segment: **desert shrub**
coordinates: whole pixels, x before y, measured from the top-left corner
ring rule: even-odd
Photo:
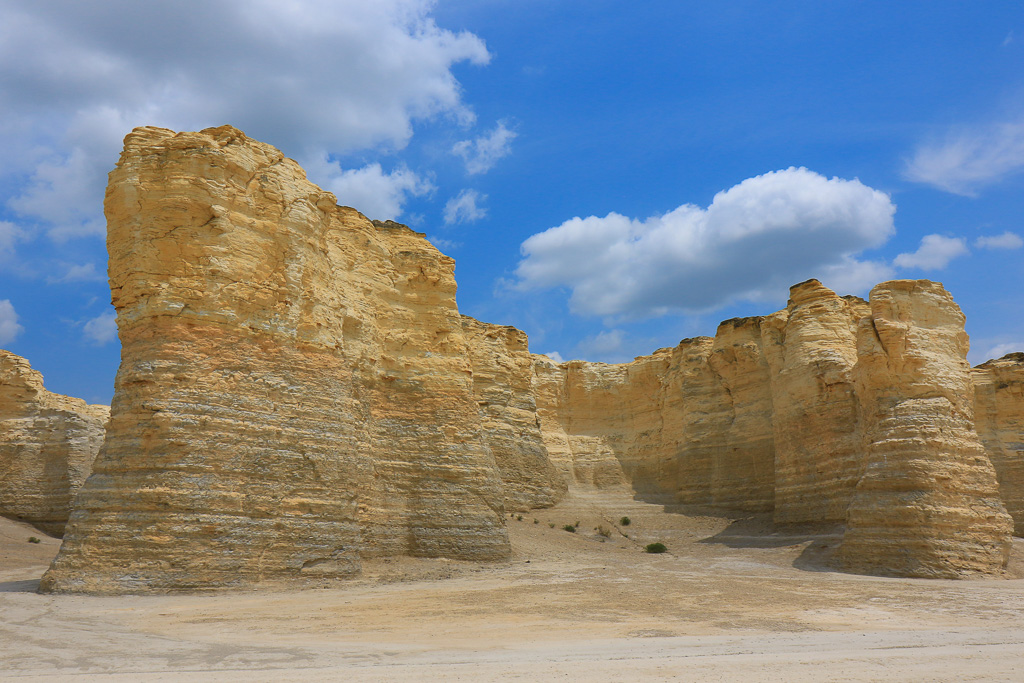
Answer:
[[[535,524],[539,524],[539,520],[535,518],[533,520],[534,525]]]
[[[608,538],[611,536],[611,531],[603,526],[604,525],[599,525],[596,529],[597,533],[601,536]]]
[[[623,516],[619,521],[620,525],[623,526],[629,526],[631,523],[631,519],[627,516]]]
[[[655,542],[645,546],[645,552],[655,554],[663,553],[667,551],[667,547],[663,543]]]
[[[555,529],[556,524],[552,522],[553,523],[549,523],[549,527],[553,529],[554,527]]]
[[[562,527],[565,531],[572,533],[576,533],[576,526],[568,524],[567,524]]]
[[[516,521],[521,521],[523,520],[523,516],[521,515],[517,515],[516,519],[518,520]]]
[[[41,539],[37,537],[33,536],[32,536],[28,538],[28,542],[30,543],[37,544],[41,542]]]

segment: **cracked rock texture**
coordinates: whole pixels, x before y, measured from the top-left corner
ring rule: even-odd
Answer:
[[[88,475],[103,439],[109,408],[102,405],[91,405],[82,400],[52,393],[44,388],[42,375],[31,367],[27,360],[5,350],[0,350],[0,515],[25,521],[52,535],[62,535],[71,510],[72,500]]]
[[[1024,536],[1024,353],[1017,352],[982,364],[971,370],[975,393],[975,421],[976,429],[995,470],[1002,500],[1013,519],[1016,536]]]
[[[454,262],[407,228],[391,222],[373,222],[306,180],[303,169],[276,149],[226,125],[191,134],[142,127],[129,134],[106,194],[110,283],[123,348],[107,438],[76,503],[60,553],[43,579],[43,590],[111,593],[235,587],[259,584],[316,585],[358,573],[362,556],[404,554],[472,559],[505,558],[510,551],[503,518],[501,481],[481,427],[461,317],[455,303]]]
[[[969,346],[962,312],[941,284],[927,281],[898,280],[879,284],[870,293],[871,316],[862,318],[858,327],[858,363],[854,372],[863,433],[863,471],[849,506],[846,530],[837,557],[848,571],[913,577],[950,578],[999,572],[1008,560],[1012,522],[1000,499],[994,470],[974,427],[974,391],[966,355]]]
[[[479,408],[483,435],[495,459],[504,489],[504,506],[510,510],[521,511],[552,506],[566,494],[567,480],[556,468],[549,457],[542,434],[534,392],[534,371],[526,334],[513,327],[488,324],[462,315],[462,323],[473,371],[473,389]]]

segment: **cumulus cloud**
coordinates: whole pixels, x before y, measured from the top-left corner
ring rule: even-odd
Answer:
[[[401,214],[403,206],[410,196],[421,196],[437,189],[429,180],[415,173],[403,165],[385,174],[380,163],[372,163],[361,168],[344,170],[339,163],[321,157],[306,162],[305,166],[311,179],[335,194],[340,204],[355,208],[372,219],[393,220]]]
[[[109,311],[87,321],[84,326],[83,330],[85,338],[97,345],[104,345],[117,339],[117,335],[116,312]]]
[[[995,125],[957,128],[947,133],[942,139],[925,143],[918,147],[906,165],[905,176],[912,181],[928,184],[948,192],[973,197],[980,188],[998,182],[1008,175],[1024,170],[1024,121],[1014,121]]]
[[[455,144],[452,149],[452,153],[463,159],[468,173],[472,175],[487,172],[502,158],[508,155],[511,151],[511,143],[518,134],[507,128],[504,121],[499,121],[494,130],[487,134],[472,140],[464,140]]]
[[[570,309],[577,313],[608,316],[645,317],[673,312],[711,310],[740,299],[760,299],[787,291],[789,285],[815,276],[830,284],[840,280],[842,291],[860,291],[877,282],[878,274],[890,272],[885,264],[855,258],[861,251],[884,244],[894,232],[893,217],[895,207],[888,196],[855,180],[828,179],[805,168],[791,168],[756,176],[717,194],[707,209],[688,204],[641,221],[615,213],[602,217],[574,218],[527,239],[520,248],[523,255],[516,272],[520,289],[563,287],[571,288]]]
[[[43,223],[56,239],[102,233],[101,202],[106,173],[116,161],[121,139],[135,125],[155,125],[192,130],[228,122],[300,159],[374,148],[401,149],[409,142],[415,120],[444,116],[464,126],[474,122],[473,112],[461,101],[460,87],[451,70],[456,63],[486,64],[490,56],[484,42],[471,33],[444,30],[430,17],[431,0],[223,0],[216,2],[142,3],[131,0],[84,3],[71,0],[26,3],[0,0],[0,79],[4,84],[4,97],[0,99],[0,144],[5,150],[4,176],[28,179],[9,198],[9,206],[27,218]]]
[[[974,243],[975,248],[992,249],[1000,249],[1009,250],[1018,249],[1024,246],[1024,240],[1018,234],[1007,231],[999,235],[978,237]]]
[[[50,276],[46,278],[48,284],[98,281],[106,280],[106,276],[97,270],[95,263],[89,262],[82,264],[63,264],[63,274],[56,276]]]
[[[9,299],[0,300],[0,343],[6,344],[13,342],[16,338],[25,329],[18,322],[19,317]]]
[[[924,270],[937,270],[945,268],[954,258],[969,253],[964,238],[950,238],[935,234],[923,236],[918,249],[914,252],[899,254],[893,261],[894,265],[904,268],[914,268]]]
[[[443,209],[444,224],[449,225],[476,221],[488,215],[486,209],[477,203],[486,200],[487,195],[483,195],[474,190],[464,189],[456,197],[450,198]]]

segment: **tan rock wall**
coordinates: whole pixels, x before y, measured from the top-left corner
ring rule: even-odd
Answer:
[[[402,553],[482,559],[507,556],[509,548],[502,517],[501,486],[493,459],[482,438],[462,322],[455,305],[454,262],[402,225],[371,222],[307,181],[301,169],[274,148],[248,139],[239,130],[224,127],[190,134],[143,127],[130,134],[107,191],[109,270],[122,347],[109,432],[92,474],[81,492],[62,549],[42,584],[46,590],[100,592],[180,590],[284,582],[295,585],[322,582],[358,573],[361,555]]]
[[[72,500],[90,472],[103,439],[109,408],[101,405],[90,405],[79,399],[52,393],[44,388],[42,375],[31,368],[27,360],[7,351],[0,350],[0,515],[26,521],[52,535],[62,536],[71,508]]]
[[[1024,353],[1013,353],[996,360],[991,360],[973,369],[972,376],[975,392],[975,424],[977,432],[995,469],[1002,501],[1013,519],[1015,536],[1024,536]]]
[[[948,578],[1001,571],[1008,559],[1012,523],[999,498],[995,474],[974,428],[973,389],[967,357],[968,344],[962,312],[940,283],[902,280],[879,284],[871,291],[871,316],[861,319],[858,329],[858,363],[854,373],[864,436],[864,468],[849,506],[846,531],[838,555],[843,566],[850,571],[906,576]]]
[[[483,436],[495,459],[504,486],[504,504],[507,509],[519,511],[552,506],[565,495],[568,480],[558,472],[550,458],[542,436],[533,384],[534,380],[533,359],[529,353],[527,335],[514,327],[483,323],[468,316],[461,316],[473,372],[474,394],[479,406]]]
[[[841,298],[814,279],[791,287],[788,308],[767,317],[762,325],[765,356],[769,365],[773,412],[772,424],[775,452],[775,520],[780,523],[839,522],[845,520],[847,507],[860,473],[861,436],[858,430],[857,402],[851,373],[857,362],[856,332],[857,320],[868,313],[866,304],[857,298]]]

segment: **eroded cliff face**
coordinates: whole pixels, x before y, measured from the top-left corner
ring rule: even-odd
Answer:
[[[1002,501],[1013,519],[1016,536],[1024,536],[1024,353],[1013,353],[996,360],[991,360],[972,369],[972,378],[975,391],[975,427],[990,460],[995,469]]]
[[[556,468],[549,456],[542,434],[534,392],[534,371],[526,334],[513,327],[483,323],[468,316],[462,316],[462,323],[473,373],[474,394],[479,406],[483,436],[493,455],[502,481],[505,507],[510,510],[521,511],[552,506],[566,494],[568,480]]]
[[[862,319],[858,327],[858,361],[854,375],[863,435],[863,470],[847,512],[847,528],[837,557],[849,571],[917,577],[948,578],[999,572],[1008,560],[1012,523],[1000,500],[994,471],[974,427],[974,394],[967,357],[968,343],[962,312],[940,283],[903,280],[878,284],[870,294],[871,315]]]
[[[869,313],[866,302],[855,297],[841,298],[815,279],[791,287],[787,308],[767,317],[762,326],[765,354],[769,365],[773,415],[771,422],[775,448],[775,521],[781,523],[844,522],[853,489],[860,475],[861,436],[858,429],[857,401],[853,385],[852,372],[857,362],[856,332],[858,320]]]
[[[43,581],[43,590],[100,592],[157,591],[277,583],[318,583],[358,573],[362,555],[399,554],[484,559],[505,557],[510,551],[502,517],[502,489],[493,457],[483,438],[462,322],[455,304],[454,262],[402,225],[372,222],[306,180],[300,167],[277,150],[227,126],[190,134],[143,127],[130,134],[107,191],[109,272],[123,350],[108,433],[93,472],[80,493],[61,551]]]
[[[73,498],[88,476],[102,441],[109,410],[108,406],[88,404],[83,400],[52,393],[44,388],[42,375],[31,367],[27,360],[5,350],[0,350],[0,515],[26,521],[52,535],[61,536],[70,513]]]

